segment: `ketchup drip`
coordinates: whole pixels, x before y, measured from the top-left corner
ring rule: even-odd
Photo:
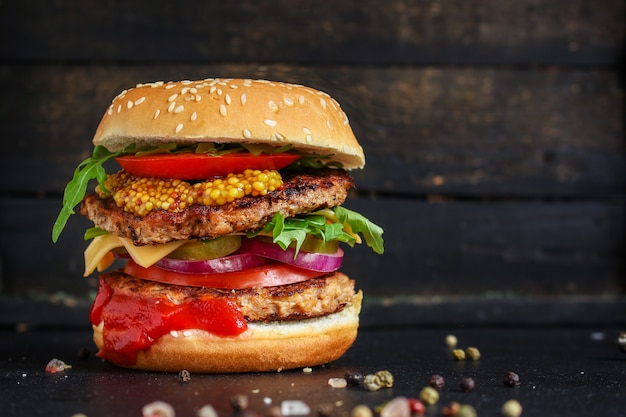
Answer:
[[[105,322],[103,333],[104,345],[97,356],[118,364],[131,366],[135,364],[138,351],[150,348],[161,336],[176,330],[195,329],[203,330],[219,336],[236,336],[247,330],[247,325],[241,313],[234,304],[226,300],[215,298],[189,300],[181,304],[173,304],[164,297],[160,298],[151,297],[143,298],[130,296],[114,292],[104,279],[100,279],[99,290],[91,309],[90,316],[91,323],[97,326],[101,321]]]

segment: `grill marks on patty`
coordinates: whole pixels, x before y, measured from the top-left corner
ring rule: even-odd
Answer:
[[[254,288],[239,290],[218,289],[202,287],[193,287],[167,284],[130,277],[121,271],[114,271],[100,276],[109,286],[113,292],[131,297],[157,301],[162,300],[176,304],[209,298],[223,298],[235,304],[248,322],[261,322],[281,320],[297,320],[327,315],[342,310],[350,301],[354,295],[354,282],[342,273],[336,272],[295,284],[273,287]]]
[[[142,218],[126,212],[115,204],[112,198],[101,198],[96,195],[86,196],[78,211],[91,220],[98,227],[114,234],[131,239],[137,245],[164,243],[175,240],[183,240],[195,238],[214,238],[226,234],[244,232],[261,228],[277,213],[281,212],[285,217],[289,217],[343,204],[347,196],[349,189],[353,187],[353,180],[344,170],[328,169],[309,173],[293,173],[283,174],[284,183],[282,187],[263,196],[247,196],[221,206],[194,205],[182,212],[174,213],[161,210],[154,210]]]

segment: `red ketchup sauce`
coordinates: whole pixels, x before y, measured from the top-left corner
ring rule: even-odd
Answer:
[[[140,299],[113,292],[109,285],[101,279],[99,290],[90,312],[91,323],[97,326],[103,319],[105,325],[102,333],[104,345],[96,355],[115,363],[131,366],[135,364],[138,352],[149,348],[162,336],[176,330],[199,329],[223,337],[239,335],[247,329],[247,325],[240,311],[231,302],[221,299],[190,300],[179,305],[169,302],[165,297]]]

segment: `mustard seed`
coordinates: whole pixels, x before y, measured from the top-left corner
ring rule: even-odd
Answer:
[[[429,380],[429,386],[430,386],[438,390],[444,389],[445,385],[445,381],[444,377],[438,374],[432,374]]]
[[[433,388],[429,386],[428,387],[424,387],[420,392],[420,399],[424,404],[428,405],[432,405],[436,404],[439,400],[439,395],[438,391]]]
[[[378,375],[374,374],[369,374],[364,377],[363,384],[364,388],[368,390],[369,391],[376,391],[382,388],[382,384]]]
[[[446,336],[445,340],[445,344],[449,347],[451,347],[451,348],[456,346],[458,342],[457,337],[454,335],[450,334]]]

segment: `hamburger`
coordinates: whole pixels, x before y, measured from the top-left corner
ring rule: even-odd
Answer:
[[[364,167],[364,154],[340,105],[326,93],[300,85],[249,79],[209,79],[194,81],[147,83],[125,90],[112,100],[94,135],[92,156],[79,164],[65,190],[61,211],[52,231],[55,242],[75,209],[95,224],[86,231],[85,277],[99,270],[99,288],[89,314],[99,357],[122,367],[160,371],[223,372],[270,371],[318,365],[338,359],[356,340],[362,297],[353,280],[339,271],[345,249],[363,242],[377,253],[383,253],[382,229],[358,213],[342,206],[354,184],[348,170]]]

